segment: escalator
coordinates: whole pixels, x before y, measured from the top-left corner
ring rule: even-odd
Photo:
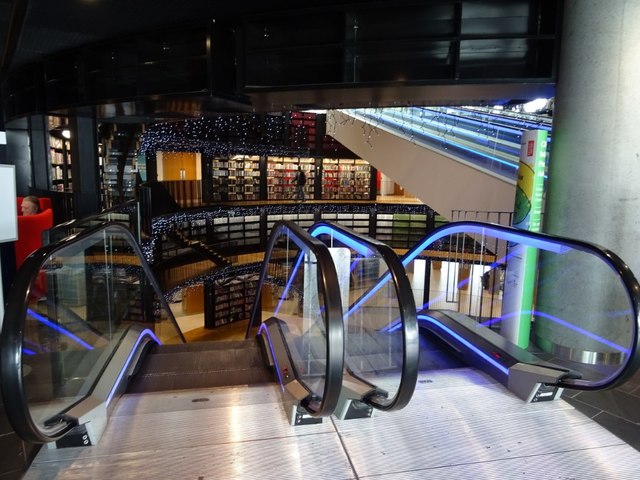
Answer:
[[[427,332],[465,363],[487,372],[523,400],[530,402],[553,400],[565,389],[590,391],[615,388],[631,378],[640,365],[638,346],[640,286],[626,264],[612,252],[590,243],[477,222],[455,222],[436,229],[402,257],[402,263],[410,274],[415,299],[418,306],[417,317],[421,332]]]
[[[525,437],[538,436],[545,447],[528,445],[529,466],[517,465],[518,471],[537,471],[543,466],[558,474],[603,471],[604,467],[578,454],[586,449],[619,456],[629,469],[640,467],[640,458],[558,402],[544,410],[527,410],[521,399],[537,404],[556,397],[560,389],[603,389],[620,384],[638,368],[638,283],[622,262],[612,253],[594,245],[474,222],[450,224],[437,230],[399,260],[390,248],[332,223],[319,223],[306,232],[288,221],[275,224],[268,246],[246,341],[216,352],[216,361],[228,367],[250,357],[251,367],[231,369],[210,379],[210,371],[191,376],[200,383],[176,383],[180,372],[164,385],[148,388],[178,356],[197,364],[201,358],[189,350],[133,238],[122,226],[110,225],[90,230],[63,244],[47,246],[30,257],[18,275],[8,303],[2,335],[2,390],[13,427],[27,441],[60,445],[75,436],[96,448],[57,453],[43,448],[29,478],[57,473],[95,477],[126,474],[146,478],[169,475],[242,479],[266,471],[288,478],[367,476],[410,471],[463,475],[457,468],[482,462],[492,467],[476,478],[494,478],[497,470],[508,476],[510,452],[486,458],[486,446],[500,437],[506,443],[508,425],[531,425]],[[537,264],[533,306],[509,304],[510,284],[523,272],[514,267],[533,258]],[[432,351],[417,347],[431,337],[464,361],[452,370],[424,371],[417,368]],[[575,442],[550,426],[561,424],[578,434]],[[439,436],[439,421],[463,450]],[[530,342],[520,345],[522,326],[530,326]],[[415,455],[415,444],[426,446],[424,455]],[[157,363],[157,375],[148,375],[150,363]],[[437,442],[450,446],[435,456]],[[436,285],[434,272],[440,272],[443,289]],[[463,440],[486,430],[488,437]],[[256,374],[253,381],[241,377],[248,370]],[[292,431],[283,418],[293,425],[311,424]],[[318,420],[330,416],[338,420],[318,424]],[[496,427],[495,413],[505,420]],[[505,395],[504,384],[516,394]]]
[[[469,211],[500,212],[512,211],[522,132],[529,129],[551,130],[550,122],[540,117],[530,120],[481,111],[477,109],[445,107],[401,107],[385,109],[353,109],[329,111],[327,118],[327,132],[340,142],[442,215],[447,216],[452,210]]]
[[[275,224],[266,255],[253,317],[245,342],[234,342],[187,344],[133,236],[123,225],[106,223],[35,252],[18,273],[8,302],[2,336],[2,390],[13,429],[26,441],[59,445],[97,444],[118,399],[125,392],[138,394],[192,388],[207,388],[243,384],[264,384],[277,380],[293,407],[292,419],[305,420],[330,416],[340,405],[346,411],[401,409],[409,401],[415,380],[416,345],[412,345],[413,356],[403,354],[407,342],[399,336],[394,341],[393,361],[384,362],[381,351],[376,352],[378,369],[385,369],[387,380],[383,389],[376,382],[375,369],[345,368],[342,298],[334,261],[328,247],[289,221]],[[408,311],[397,302],[396,311],[403,312],[400,323],[415,323],[415,308],[410,305]],[[371,262],[378,246],[359,242],[357,236],[349,242],[359,251],[367,250]],[[376,260],[376,270],[382,268],[385,257],[396,261],[395,269],[403,270],[396,258],[387,254]],[[363,364],[371,355],[360,346],[357,359]],[[342,385],[348,383],[356,393],[346,393]],[[388,342],[377,346],[386,350],[392,345]],[[365,338],[361,327],[359,339]]]

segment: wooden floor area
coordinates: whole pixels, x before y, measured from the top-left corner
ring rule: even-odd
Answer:
[[[212,329],[208,329],[203,326],[193,328],[189,330],[183,330],[184,335],[187,342],[218,341],[244,340],[248,323],[248,319],[243,321],[239,321],[226,325],[217,327]],[[179,318],[177,318],[179,324],[181,323]]]

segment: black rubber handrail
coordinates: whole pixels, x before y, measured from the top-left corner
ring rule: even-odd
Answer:
[[[55,441],[65,435],[74,425],[70,422],[62,421],[42,431],[30,415],[23,382],[22,349],[29,298],[31,286],[47,260],[56,253],[97,233],[108,230],[115,230],[129,241],[129,245],[140,260],[140,264],[150,284],[179,335],[182,342],[186,341],[163,295],[143,254],[132,233],[121,224],[110,222],[93,227],[35,251],[26,259],[17,273],[10,291],[7,297],[5,311],[0,338],[0,373],[2,393],[8,417],[14,429],[23,439],[37,443],[46,443]]]
[[[109,223],[118,223],[122,224],[124,222],[116,222],[108,220],[104,220],[104,217],[113,214],[130,215],[129,221],[130,229],[134,227],[131,223],[131,213],[124,211],[128,208],[137,207],[137,200],[129,200],[123,204],[104,210],[99,213],[77,219],[72,220],[53,226],[48,232],[49,243],[54,243],[60,241],[73,234],[75,229],[82,229],[95,228],[96,224],[92,224],[92,222]],[[136,230],[140,231],[136,224]]]
[[[278,221],[274,226],[266,248],[263,265],[256,291],[256,297],[246,334],[246,339],[250,337],[261,321],[261,310],[260,293],[267,277],[269,261],[273,252],[276,242],[281,235],[287,233],[314,254],[317,262],[318,282],[323,299],[326,337],[326,373],[322,400],[316,409],[309,411],[311,416],[330,416],[335,410],[341,393],[344,362],[344,335],[342,319],[342,305],[335,266],[327,247],[319,240],[314,238],[306,231],[291,221]],[[297,255],[301,255],[305,252],[301,249]]]
[[[315,237],[320,234],[326,233],[325,229],[343,234],[350,239],[376,252],[386,265],[397,295],[403,341],[403,361],[400,384],[398,390],[393,398],[383,401],[377,398],[371,398],[369,403],[377,409],[388,411],[397,410],[405,407],[411,399],[417,382],[419,362],[419,333],[416,315],[416,307],[410,283],[405,270],[398,256],[388,245],[354,231],[337,223],[324,221],[315,223],[309,230],[310,234]],[[349,312],[353,306],[353,305],[349,305]]]

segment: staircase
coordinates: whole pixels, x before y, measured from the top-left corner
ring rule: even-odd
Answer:
[[[187,237],[179,231],[175,230],[167,234],[167,238],[180,247],[190,249],[197,253],[203,257],[209,259],[219,267],[226,267],[232,265],[229,261],[211,247],[200,241],[191,239]]]
[[[254,338],[249,340],[235,341],[214,341],[167,345],[156,345],[147,353],[141,365],[129,384],[127,393],[142,393],[175,390],[219,387],[224,386],[266,384],[274,381],[273,373],[266,365],[258,340]]]

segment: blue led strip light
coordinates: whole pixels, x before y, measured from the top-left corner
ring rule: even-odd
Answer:
[[[486,353],[452,330],[431,317],[426,315],[417,315],[418,320],[422,320],[436,325],[439,329],[444,331],[478,356],[506,375],[508,376],[509,370],[508,368],[502,365]]]
[[[328,225],[319,225],[309,230],[310,235],[316,238],[321,235],[324,234],[330,235],[334,239],[354,250],[361,255],[365,257],[369,257],[373,254],[372,250],[365,245],[356,241],[342,232],[333,228]]]
[[[74,341],[85,348],[89,350],[93,350],[93,346],[87,343],[72,333],[60,326],[52,322],[48,319],[30,309],[27,309],[28,316],[29,315],[45,325],[55,330]]]
[[[332,236],[336,240],[365,257],[373,256],[373,251],[368,247],[329,225],[319,225],[309,230],[309,233],[316,238],[320,235],[325,234]],[[387,273],[369,292],[362,297],[344,314],[343,318],[345,320],[359,308],[387,282],[390,278],[390,273]]]
[[[514,142],[518,147],[512,147],[499,143],[493,135],[482,134],[460,127],[441,122],[425,116],[419,117],[403,115],[400,120],[396,120],[393,116],[383,113],[386,122],[395,124],[398,128],[409,129],[422,135],[434,137],[445,143],[453,145],[460,146],[457,142],[451,141],[440,135],[435,135],[428,132],[421,123],[415,124],[416,120],[422,120],[435,128],[445,127],[447,130],[447,134],[452,134],[457,138],[466,139],[509,155],[516,156],[519,154],[519,145],[522,132],[518,130],[508,127],[501,127],[494,125],[491,126],[495,130],[518,137]],[[436,113],[431,113],[430,117],[439,117],[443,119],[448,119],[457,125],[465,123],[477,124],[479,126],[486,127],[486,123],[460,117],[453,115],[440,112]],[[501,161],[498,157],[490,156],[489,158]],[[412,126],[407,126],[406,122],[409,122]]]
[[[471,114],[475,117],[491,117],[503,123],[514,125],[523,129],[534,129],[551,131],[552,127],[542,123],[532,122],[521,119],[511,118],[507,116],[485,112],[470,111],[453,107],[447,107],[453,110],[464,112],[460,114],[466,116]],[[486,120],[485,125],[490,120]]]
[[[274,368],[277,374],[279,383],[283,392],[285,390],[277,360],[273,346],[270,336],[268,328],[265,323],[262,323],[258,330],[258,335],[265,333],[268,341],[274,363]]]
[[[511,312],[505,315],[487,320],[478,324],[484,327],[486,327],[497,324],[512,317],[523,315],[533,315],[545,318],[594,340],[600,343],[627,355],[630,355],[630,350],[622,346],[612,342],[591,332],[552,315],[536,310],[525,310],[518,312]]]
[[[117,388],[121,382],[122,378],[127,371],[133,357],[137,350],[137,348],[144,338],[147,336],[151,337],[157,344],[163,344],[150,329],[144,329],[139,335],[124,364],[118,375],[118,376],[112,387],[106,400],[107,407],[115,394]]]
[[[470,153],[484,158],[491,161],[495,161],[514,169],[514,172],[517,168],[518,164],[481,152],[447,140],[438,135],[432,134],[417,128],[405,125],[392,119],[388,119],[387,121],[394,124],[397,128],[401,127],[406,130],[408,129],[415,133],[428,137],[441,143],[445,143]]]
[[[558,243],[543,239],[525,236],[517,232],[511,232],[498,230],[489,226],[471,225],[467,224],[459,225],[454,224],[433,235],[428,236],[402,257],[402,263],[405,267],[419,255],[429,245],[440,239],[452,234],[459,233],[467,233],[484,235],[491,235],[499,239],[517,243],[558,254],[563,254],[572,250],[572,248]]]
[[[279,312],[283,302],[288,295],[289,290],[294,278],[296,277],[297,271],[305,256],[304,251],[300,251],[297,259],[293,269],[292,270],[284,290],[281,295],[277,306],[274,312],[274,316],[277,316],[278,312]]]

